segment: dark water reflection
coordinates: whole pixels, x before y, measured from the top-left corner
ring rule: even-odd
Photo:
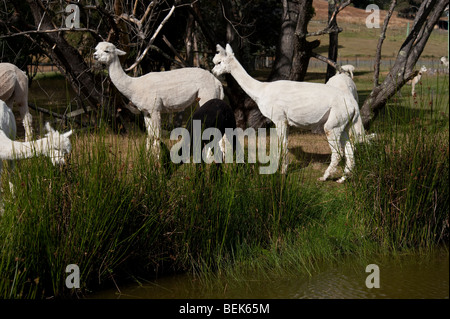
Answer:
[[[94,295],[93,298],[130,298],[159,299],[222,298],[245,299],[251,298],[262,299],[311,299],[332,299],[336,298],[343,299],[349,298],[354,299],[392,298],[411,299],[423,298],[428,299],[436,299],[449,298],[449,255],[447,250],[443,249],[436,253],[423,255],[416,254],[403,256],[370,258],[365,261],[348,258],[339,263],[319,265],[320,270],[310,276],[303,274],[282,276],[277,275],[270,279],[256,276],[246,279],[222,280],[216,284],[206,286],[187,275],[178,275],[159,279],[143,285],[134,285],[126,287],[120,287],[121,293],[116,290],[106,291]],[[365,283],[368,275],[365,268],[368,263],[379,265],[380,274],[380,288],[367,288]]]

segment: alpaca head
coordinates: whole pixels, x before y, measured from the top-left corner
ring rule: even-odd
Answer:
[[[424,73],[427,72],[427,68],[424,66],[422,66],[420,70],[420,73]]]
[[[212,73],[217,76],[219,76],[226,73],[230,73],[231,72],[231,68],[230,63],[234,56],[233,50],[229,44],[226,45],[226,49],[225,49],[221,46],[219,44],[216,46],[217,52],[213,59],[213,62],[216,66],[212,69]]]
[[[95,60],[108,66],[112,63],[117,56],[126,54],[126,52],[116,48],[117,47],[113,44],[108,42],[102,42],[98,43],[95,49],[96,50],[93,56]]]
[[[48,155],[52,161],[53,165],[61,165],[65,163],[65,159],[64,158],[65,154],[70,153],[71,149],[71,143],[69,137],[72,135],[73,131],[71,130],[65,133],[61,134],[57,131],[52,128],[48,122],[46,124],[46,128],[48,132],[46,135],[49,141],[49,148]]]

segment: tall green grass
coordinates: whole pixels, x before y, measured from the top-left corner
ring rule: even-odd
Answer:
[[[77,142],[67,167],[54,167],[47,158],[41,157],[19,162],[13,174],[4,174],[2,183],[4,212],[0,218],[0,296],[6,298],[37,298],[68,295],[71,291],[65,288],[65,267],[70,264],[77,264],[80,268],[80,275],[83,290],[113,278],[115,270],[132,255],[136,236],[142,236],[151,246],[152,236],[147,229],[157,229],[155,213],[149,212],[155,208],[148,205],[146,194],[154,187],[153,183],[140,183],[142,177],[156,182],[149,170],[142,172],[137,175],[128,175],[124,166],[127,161],[112,158],[111,153],[116,145],[106,142],[106,135],[99,134],[93,144],[88,137]],[[14,193],[9,192],[8,178],[14,186]]]
[[[355,199],[357,219],[365,225],[370,236],[378,242],[395,249],[432,246],[438,243],[448,243],[449,227],[449,158],[448,77],[443,80],[438,76],[434,81],[424,82],[416,97],[407,97],[392,99],[373,128],[379,134],[379,139],[373,143],[359,146],[357,156],[356,170],[350,184]]]
[[[224,165],[214,173],[215,166],[187,164],[175,169],[169,169],[171,165],[156,163],[145,149],[143,138],[122,138],[99,132],[75,136],[74,147],[67,165],[61,168],[53,167],[48,159],[42,157],[19,162],[13,174],[3,173],[3,194],[4,212],[0,219],[0,295],[4,298],[40,298],[54,296],[60,297],[100,288],[102,283],[113,283],[131,277],[183,271],[189,271],[199,275],[218,273],[243,259],[247,254],[249,266],[261,256],[274,256],[296,241],[319,242],[306,233],[310,225],[316,225],[316,236],[322,233],[321,224],[327,219],[333,220],[334,211],[338,211],[342,201],[335,201],[315,183],[308,182],[309,177],[303,174],[284,176],[278,173],[271,175],[259,175],[257,165]],[[70,290],[65,287],[65,266],[76,263],[80,268],[81,290]],[[328,249],[333,255],[342,245],[345,235],[339,234],[332,238],[322,252]],[[9,192],[8,179],[14,184],[14,193]],[[311,261],[299,264],[300,268],[306,268]],[[307,251],[307,245],[301,249]]]

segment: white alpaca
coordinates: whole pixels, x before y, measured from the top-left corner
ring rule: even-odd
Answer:
[[[353,96],[357,103],[359,103],[359,98],[356,85],[348,73],[344,73],[342,74],[337,74],[329,79],[326,84],[335,87],[344,92],[348,92]],[[358,142],[365,142],[369,143],[373,140],[377,138],[376,132],[371,134],[363,134],[362,138],[359,139]]]
[[[348,74],[344,73],[340,74],[337,74],[332,77],[328,80],[326,84],[339,89],[346,92],[350,93],[355,99],[357,103],[359,103],[359,99],[356,85],[352,79]]]
[[[0,63],[0,100],[2,100],[12,109],[14,101],[18,107],[21,116],[23,120],[23,124],[25,129],[25,140],[27,141],[32,138],[32,117],[29,111],[28,104],[28,80],[26,74],[13,64],[7,63]]]
[[[424,66],[423,65],[419,71],[418,75],[415,76],[411,81],[412,88],[411,93],[413,97],[415,94],[415,87],[418,82],[419,84],[419,82],[421,78],[423,73],[427,72],[427,68]]]
[[[341,69],[345,72],[340,72],[338,71],[339,74],[348,73],[353,80],[353,73],[355,69],[356,68],[352,65],[348,64],[349,65],[345,65],[341,66]]]
[[[7,160],[11,161],[18,159],[30,158],[39,155],[44,155],[49,157],[54,165],[64,163],[64,155],[71,151],[71,143],[69,138],[72,133],[72,131],[61,134],[50,127],[49,123],[46,123],[46,128],[48,132],[45,138],[27,142],[20,142],[14,141],[16,134],[16,127],[14,115],[8,106],[4,102],[0,100],[0,174],[2,169],[2,161]]]
[[[449,63],[447,58],[443,56],[442,58],[441,56],[440,63],[442,64],[447,68],[449,67]]]
[[[317,125],[323,125],[332,153],[331,162],[324,174],[319,180],[324,181],[336,170],[341,156],[345,154],[346,162],[343,176],[337,182],[343,182],[354,166],[353,146],[349,134],[355,135],[356,141],[360,141],[364,136],[364,130],[359,112],[358,104],[350,93],[344,92],[332,86],[323,84],[289,81],[261,82],[251,78],[234,56],[231,48],[227,43],[226,50],[217,44],[218,51],[213,60],[214,64],[213,73],[218,76],[225,73],[230,73],[244,90],[257,104],[262,114],[273,121],[276,126],[278,138],[283,151],[281,172],[286,174],[288,166],[287,154],[288,146],[288,126],[293,126],[310,129]]]
[[[110,78],[119,91],[125,96],[143,113],[146,127],[148,133],[147,144],[149,150],[151,141],[153,138],[153,147],[157,157],[159,154],[159,142],[161,134],[161,113],[169,113],[182,111],[192,104],[198,99],[200,106],[209,100],[217,98],[222,100],[224,97],[223,88],[221,83],[208,71],[198,68],[185,68],[163,72],[154,72],[138,77],[129,77],[122,68],[118,56],[126,54],[125,52],[118,49],[112,44],[107,42],[99,42],[95,49],[94,59],[108,66]]]

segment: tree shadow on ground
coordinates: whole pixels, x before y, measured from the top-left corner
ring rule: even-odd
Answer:
[[[296,161],[291,163],[290,164],[290,165],[295,166],[296,169],[299,169],[304,168],[308,166],[312,163],[323,163],[328,164],[330,161],[330,154],[317,153],[304,151],[303,147],[301,146],[297,146],[295,147],[289,148],[289,153],[294,157]]]

